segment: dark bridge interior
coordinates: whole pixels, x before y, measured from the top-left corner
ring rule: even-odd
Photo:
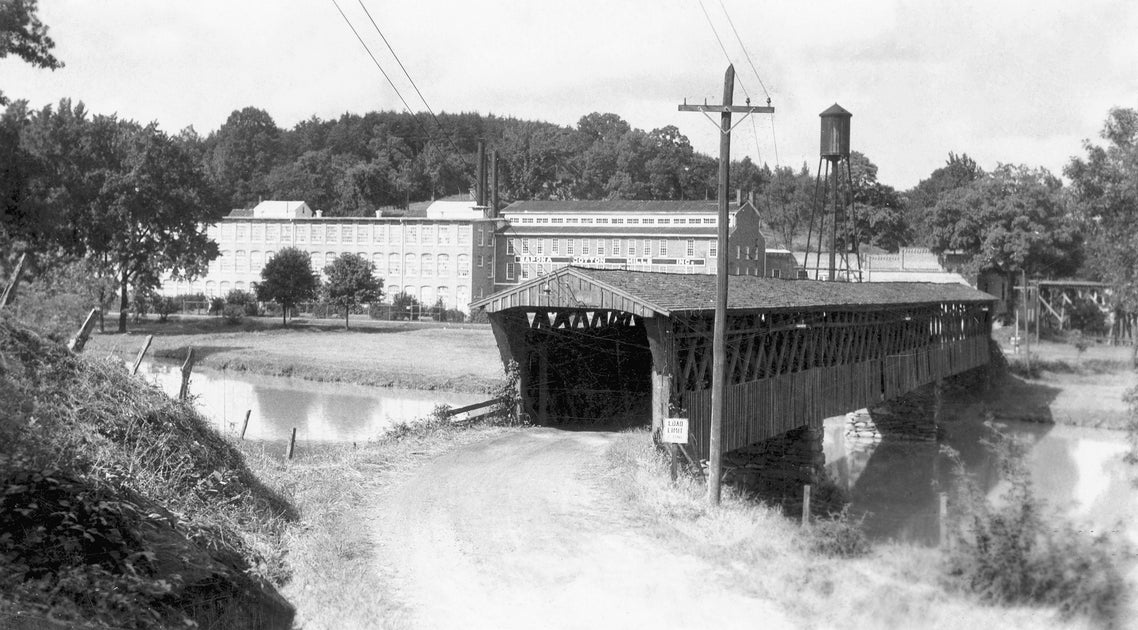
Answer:
[[[651,380],[652,360],[644,325],[637,325],[632,317],[618,317],[608,313],[582,312],[563,314],[562,321],[549,322],[544,312],[535,316],[547,321],[531,320],[524,336],[524,346],[532,351],[525,353],[525,366],[520,366],[525,400],[532,401],[529,412],[534,421],[543,424],[579,424],[625,426],[648,425],[651,421]]]

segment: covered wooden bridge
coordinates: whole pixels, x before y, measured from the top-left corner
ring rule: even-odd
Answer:
[[[962,285],[919,283],[841,283],[734,276],[730,278],[727,332],[727,375],[723,450],[728,451],[766,440],[795,428],[819,424],[823,418],[866,407],[988,362],[992,296]],[[538,424],[571,421],[601,422],[632,415],[658,428],[663,417],[689,417],[691,432],[685,452],[694,460],[708,458],[709,440],[715,275],[688,275],[567,267],[472,303],[487,312],[504,361],[518,361],[523,408]]]

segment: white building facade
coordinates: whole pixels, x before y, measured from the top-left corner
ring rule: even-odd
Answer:
[[[456,212],[452,208],[445,213],[449,218],[434,218],[432,212],[422,218],[321,217],[302,202],[264,201],[252,210],[235,211],[207,230],[208,236],[218,244],[221,255],[210,263],[206,276],[190,281],[166,281],[161,292],[167,295],[201,294],[224,297],[231,289],[251,291],[267,261],[284,247],[294,247],[309,253],[314,270],[319,273],[337,257],[345,253],[357,254],[374,263],[376,276],[384,281],[385,302],[400,291],[413,295],[424,305],[432,305],[441,300],[446,307],[468,312],[468,303],[492,292],[493,277],[475,271],[475,260],[494,259],[493,237],[498,221],[484,218],[481,212]]]

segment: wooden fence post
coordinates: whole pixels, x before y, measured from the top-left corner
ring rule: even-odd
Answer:
[[[296,433],[297,429],[293,426],[287,452],[287,457],[290,461],[293,457],[296,437]]]
[[[249,422],[251,410],[247,410],[244,420],[240,435],[240,439],[244,441],[246,432]]]
[[[143,346],[137,356],[132,368],[131,373],[133,375],[137,374],[137,372],[143,359],[151,344],[153,339],[153,335],[148,335]]]
[[[947,502],[948,498],[947,493],[942,492],[938,494],[938,546],[942,548],[947,548],[949,544],[949,540],[947,524]]]
[[[179,400],[182,401],[186,400],[189,394],[189,381],[194,363],[194,352],[192,346],[188,350],[186,358],[181,368],[182,378],[179,394]]]
[[[16,289],[22,274],[27,254],[22,254],[6,287],[2,295],[0,295],[0,308],[7,307],[15,297]]]
[[[803,498],[802,517],[801,522],[803,528],[809,526],[810,520],[810,506],[811,484],[805,484],[803,488]]]
[[[96,320],[100,312],[100,308],[93,308],[90,312],[79,330],[73,338],[68,342],[68,348],[71,352],[76,353],[82,352]]]

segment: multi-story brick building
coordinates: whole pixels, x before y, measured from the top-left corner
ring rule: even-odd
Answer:
[[[497,231],[495,281],[496,290],[570,264],[678,273],[716,274],[718,207],[717,201],[616,201],[519,201],[503,209],[502,217],[506,221]],[[729,247],[729,272],[734,275],[769,275],[765,253],[767,238],[760,229],[759,216],[753,204],[736,202],[730,206]]]
[[[342,253],[356,253],[374,263],[377,277],[384,279],[384,292],[389,297],[401,291],[414,295],[424,304],[430,305],[441,299],[447,307],[467,311],[470,301],[489,294],[494,286],[491,274],[482,271],[493,267],[494,234],[500,221],[485,218],[483,210],[468,204],[461,208],[451,203],[419,218],[324,217],[299,201],[265,201],[251,210],[237,210],[208,229],[208,234],[219,246],[222,255],[211,263],[205,277],[188,282],[167,281],[162,291],[166,294],[203,293],[210,296],[223,296],[233,289],[251,290],[266,262],[283,247],[295,247],[310,253],[314,270],[319,272]]]

